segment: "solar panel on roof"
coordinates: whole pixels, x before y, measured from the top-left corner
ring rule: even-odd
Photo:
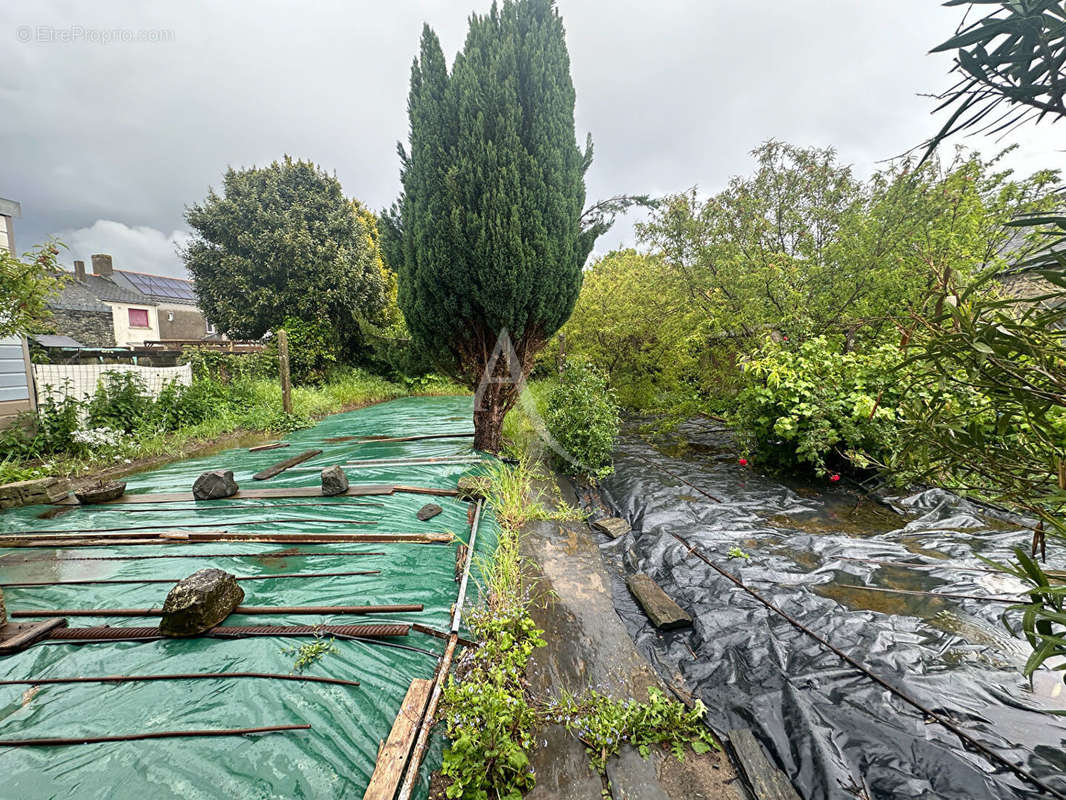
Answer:
[[[194,289],[191,283],[181,279],[127,272],[126,276],[139,291],[149,296],[194,302],[197,300]]]

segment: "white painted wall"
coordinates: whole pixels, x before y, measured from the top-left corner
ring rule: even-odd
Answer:
[[[156,340],[160,338],[157,307],[134,305],[115,302],[106,302],[111,309],[116,346],[121,347],[140,344],[147,340]],[[149,328],[131,328],[129,324],[129,312],[130,308],[139,309],[144,309],[148,311]]]

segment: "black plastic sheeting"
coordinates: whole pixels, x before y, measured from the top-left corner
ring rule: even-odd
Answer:
[[[975,555],[1006,561],[1016,546],[1027,546],[1032,535],[1008,516],[995,514],[938,489],[891,501],[899,513],[828,481],[819,486],[790,485],[740,464],[728,432],[696,421],[683,424],[670,440],[647,441],[635,433],[625,435],[616,454],[616,472],[600,484],[604,506],[630,521],[633,532],[601,546],[612,573],[615,606],[637,643],[668,682],[680,676],[708,708],[708,721],[717,732],[749,727],[805,798],[938,798],[964,800],[1043,797],[1048,795],[964,745],[959,738],[885,690],[688,553],[673,531],[781,609],[927,707],[955,722],[981,743],[1059,791],[1066,792],[1066,716],[1066,693],[1061,672],[1040,671],[1031,686],[1020,674],[1030,648],[1002,625],[1003,604],[929,596],[924,592],[1009,597],[1024,588],[1022,582],[991,569]],[[652,627],[624,585],[626,573],[647,572],[694,618],[693,628],[660,634]],[[1062,568],[1066,562],[1060,549],[1051,545],[1047,567]],[[682,478],[723,502],[714,502],[677,478]],[[871,591],[863,588],[901,589],[922,594]],[[750,559],[728,552],[739,547]]]

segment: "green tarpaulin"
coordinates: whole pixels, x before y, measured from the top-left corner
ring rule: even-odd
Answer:
[[[0,739],[135,733],[154,731],[311,723],[312,730],[245,737],[168,739],[58,747],[0,748],[0,798],[157,799],[168,798],[360,798],[412,678],[432,678],[444,642],[413,630],[410,635],[380,642],[336,640],[334,650],[306,669],[307,674],[359,680],[360,687],[243,679],[0,687]],[[376,556],[248,557],[111,561],[66,560],[60,557],[192,553],[277,553],[290,545],[240,542],[65,549],[0,549],[0,583],[91,578],[180,578],[211,565],[239,575],[379,570],[381,575],[244,581],[245,605],[300,605],[425,604],[424,612],[357,617],[231,616],[225,625],[418,622],[446,632],[456,597],[455,551],[469,535],[468,504],[454,498],[398,493],[385,496],[215,501],[201,509],[187,503],[82,507],[44,519],[39,516],[51,509],[39,506],[0,513],[0,534],[39,530],[77,530],[201,523],[223,531],[227,522],[260,522],[232,529],[241,532],[454,532],[453,544],[301,544],[295,549],[332,552],[375,551]],[[340,437],[401,436],[471,431],[471,397],[404,398],[333,417],[287,437],[289,448],[251,453],[235,448],[129,477],[127,494],[189,491],[198,474],[212,468],[232,469],[241,488],[317,487],[320,467],[370,459],[471,455],[471,438],[374,443],[335,439]],[[124,674],[251,671],[287,673],[294,669],[295,649],[310,640],[268,637],[235,640],[203,639],[77,645],[41,644],[0,660],[0,677],[9,679]],[[159,607],[170,587],[166,583],[6,588],[7,609]],[[459,476],[483,469],[478,464],[430,464],[348,469],[351,484],[399,484],[453,489]],[[265,482],[252,481],[253,473],[312,447],[323,453]],[[71,627],[155,625],[152,618],[70,618]],[[492,556],[497,532],[491,516],[483,514],[476,545],[479,560]],[[422,769],[420,797],[426,797],[429,773],[441,763],[439,734]],[[443,513],[427,522],[417,521],[415,512],[429,501],[443,506]],[[339,524],[346,520],[375,522],[368,526]],[[294,516],[322,521],[278,522]],[[472,585],[466,608],[476,601],[476,587]],[[314,501],[322,506],[286,506]]]

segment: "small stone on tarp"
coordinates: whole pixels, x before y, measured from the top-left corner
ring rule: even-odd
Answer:
[[[658,629],[667,630],[684,627],[692,624],[692,618],[646,573],[637,573],[627,578],[627,586],[639,603],[650,620]]]
[[[416,515],[420,521],[426,521],[442,513],[442,507],[436,504],[429,503],[419,509]]]
[[[201,474],[193,484],[193,495],[195,500],[223,499],[235,495],[239,490],[239,486],[234,480],[232,470],[213,470]]]
[[[343,469],[339,465],[335,465],[330,467],[324,468],[321,472],[322,496],[335,496],[343,494],[349,489],[349,481]]]
[[[630,526],[625,519],[617,517],[611,517],[595,521],[591,524],[594,529],[610,536],[615,539],[619,538],[627,533],[631,530]]]
[[[170,590],[163,606],[159,629],[162,634],[175,637],[194,636],[218,625],[244,600],[244,593],[233,575],[214,568],[203,569],[180,581]]]
[[[457,487],[459,499],[464,500],[476,500],[486,498],[491,486],[491,479],[484,476],[463,476],[457,480]]]

